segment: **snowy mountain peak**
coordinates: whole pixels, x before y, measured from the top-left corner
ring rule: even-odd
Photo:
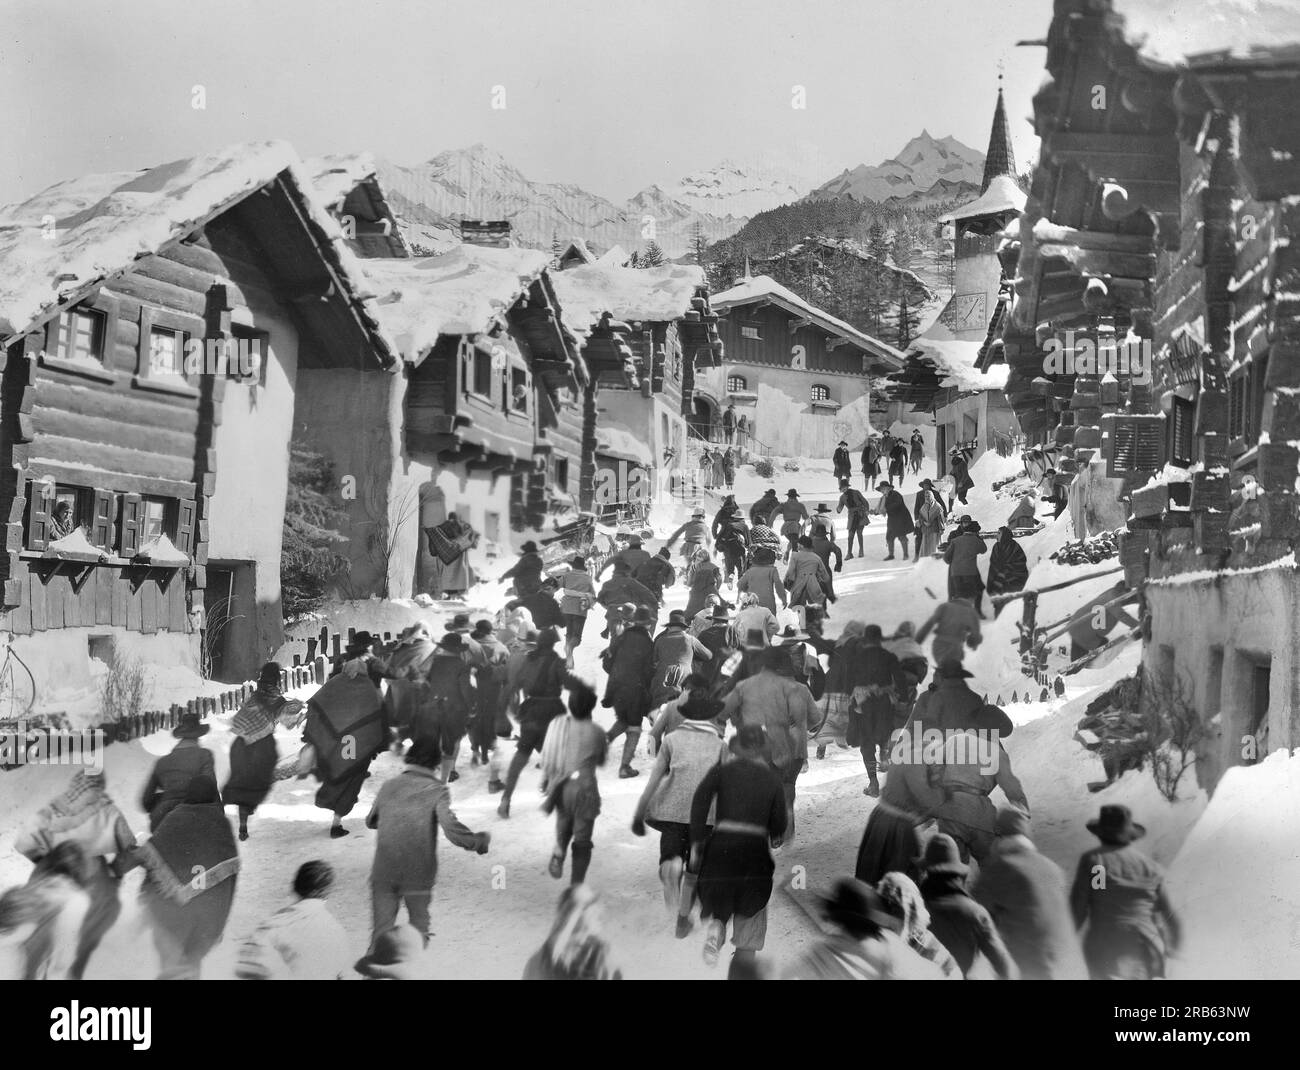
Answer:
[[[848,170],[814,190],[809,196],[816,200],[850,196],[856,199],[877,202],[923,194],[942,181],[946,186],[969,182],[977,193],[982,179],[984,156],[950,136],[937,140],[924,129],[920,135],[909,140],[899,153],[874,167],[864,165]]]

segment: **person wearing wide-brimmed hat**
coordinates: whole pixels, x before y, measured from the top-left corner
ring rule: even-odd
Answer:
[[[642,584],[633,579],[626,562],[616,561],[613,574],[601,587],[597,594],[596,601],[608,610],[612,607],[628,603],[649,609],[653,618],[657,613],[662,599]]]
[[[476,621],[471,637],[480,645],[486,663],[477,670],[474,712],[469,727],[472,765],[488,765],[490,752],[496,747],[498,713],[500,709],[502,689],[506,678],[506,667],[511,654],[511,647],[497,636],[493,622],[487,618]],[[505,631],[507,637],[514,638],[511,632]]]
[[[654,765],[634,815],[632,829],[635,834],[644,835],[646,824],[660,832],[660,856],[659,873],[668,910],[678,918],[678,936],[684,936],[689,929],[690,900],[682,901],[682,881],[689,858],[691,807],[695,792],[709,771],[725,759],[727,751],[718,731],[717,720],[721,713],[723,703],[709,697],[702,688],[691,693],[678,707],[680,721],[677,727],[663,736]],[[713,821],[711,813],[706,821],[705,834],[712,830]]]
[[[742,572],[749,543],[749,527],[745,520],[744,513],[737,504],[734,495],[728,495],[715,515],[711,533],[718,551],[723,555],[725,566],[725,580],[729,583]]]
[[[1086,827],[1101,843],[1081,856],[1071,892],[1071,907],[1077,929],[1087,926],[1082,949],[1093,979],[1149,979],[1165,977],[1166,957],[1181,944],[1181,923],[1165,890],[1165,871],[1133,844],[1145,834],[1145,827],[1134,821],[1128,806],[1104,805],[1098,818],[1088,822]]]
[[[790,607],[805,606],[822,606],[835,599],[831,584],[831,573],[821,557],[813,551],[813,540],[807,536],[796,536],[792,543],[793,548],[783,581],[784,587],[789,593],[789,603]]]
[[[237,805],[239,814],[239,838],[242,842],[248,838],[247,820],[269,793],[274,780],[278,753],[273,733],[278,723],[291,724],[304,707],[302,701],[286,699],[281,692],[282,670],[277,662],[267,662],[260,669],[256,690],[234,716],[230,726],[235,738],[229,753],[230,775],[222,793],[223,805]]]
[[[956,960],[964,975],[968,976],[979,955],[985,958],[1000,979],[1016,979],[1019,971],[988,912],[971,897],[964,884],[970,869],[961,859],[956,842],[950,836],[940,832],[931,837],[919,862],[924,874],[920,889],[931,920],[930,929]]]
[[[767,525],[776,530],[787,542],[785,556],[787,560],[797,549],[797,541],[809,519],[809,514],[805,505],[800,501],[797,489],[792,488],[787,491],[787,500],[773,509],[768,518]]]
[[[833,474],[837,481],[842,480],[848,480],[851,476],[851,459],[847,441],[841,439],[832,455]]]
[[[448,783],[459,778],[454,768],[456,752],[467,730],[469,719],[475,708],[476,694],[472,680],[473,672],[465,657],[467,646],[464,638],[457,631],[444,633],[439,640],[428,666],[421,703],[411,727],[411,738],[415,742],[425,739],[438,742],[442,756],[441,778]]]
[[[545,563],[536,543],[530,540],[524,543],[520,548],[520,556],[513,566],[501,575],[500,580],[504,582],[512,580],[517,597],[522,598],[535,593],[540,589],[545,568]]]
[[[913,474],[918,474],[923,464],[925,453],[924,439],[920,428],[915,428],[911,436],[910,443],[910,469]]]
[[[884,560],[892,560],[895,556],[894,543],[898,542],[901,546],[903,558],[907,559],[908,537],[915,529],[915,523],[902,495],[895,489],[893,484],[887,481],[881,481],[875,488],[882,493],[875,512],[886,517],[886,529],[885,536],[888,553]]]
[[[170,810],[184,801],[190,781],[200,776],[215,778],[215,764],[212,752],[201,746],[198,740],[209,732],[210,726],[201,722],[198,713],[183,713],[172,733],[178,741],[170,753],[157,760],[141,794],[141,807],[149,816],[150,830],[154,831]]]
[[[851,486],[850,482],[847,478],[840,481],[840,494],[836,512],[841,513],[848,509],[848,527],[846,560],[852,560],[854,556],[853,550],[855,541],[858,547],[858,557],[865,557],[864,540],[865,529],[869,524],[870,505],[864,494]]]
[[[1003,709],[987,703],[966,684],[972,674],[954,660],[941,662],[931,688],[919,697],[914,708],[912,730],[914,736],[932,728],[943,732],[947,740],[943,765],[931,767],[932,781],[945,792],[945,803],[934,813],[940,831],[954,837],[964,858],[972,856],[982,863],[990,854],[995,840],[996,810],[989,797],[995,788],[1000,788],[1010,804],[1028,814],[1030,808],[1022,784],[1012,771],[1012,763],[1000,741],[1013,732],[1013,725]],[[979,746],[956,747],[954,733],[978,733]]]
[[[627,566],[629,573],[633,575],[651,559],[652,555],[644,548],[642,535],[636,532],[616,537],[626,542],[624,547],[605,559],[593,577],[598,580],[619,561]]]
[[[655,555],[647,555],[647,560],[635,568],[631,574],[632,578],[652,593],[659,605],[663,605],[665,589],[674,585],[678,574],[671,562],[671,550],[663,546]]]
[[[785,980],[935,980],[943,977],[940,967],[925,959],[908,945],[901,934],[903,921],[891,913],[885,900],[869,883],[848,877],[837,880],[830,896],[821,897],[822,914],[836,932],[819,941],[782,974]]]
[[[1005,807],[998,811],[996,826],[997,839],[992,854],[984,861],[970,894],[988,910],[1019,969],[1023,980],[1083,980],[1088,974],[1067,898],[1066,876],[1059,866],[1038,851],[1030,836],[1030,817],[1019,809]]]
[[[770,487],[765,490],[763,494],[749,509],[749,521],[751,526],[768,525],[769,520],[780,504],[775,489]]]
[[[651,681],[650,706],[657,706],[681,693],[683,681],[691,674],[695,661],[706,662],[712,660],[712,652],[687,631],[687,616],[683,611],[675,610],[670,613],[664,631],[654,639],[653,650],[654,671]]]
[[[427,980],[434,976],[433,964],[423,937],[412,925],[396,925],[386,930],[375,939],[372,950],[355,964],[354,969],[366,979]]]
[[[901,439],[894,439],[888,454],[889,465],[888,472],[891,480],[897,480],[897,485],[901,488],[904,482],[908,458],[908,448]]]

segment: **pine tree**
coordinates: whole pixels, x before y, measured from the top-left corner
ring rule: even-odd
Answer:
[[[708,243],[703,230],[702,224],[697,220],[694,225],[691,243],[692,254],[696,264],[702,267],[706,267],[708,250]]]
[[[639,268],[643,266],[639,253],[634,250],[632,252],[628,262],[628,266],[634,268]]]
[[[650,239],[646,246],[641,258],[640,266],[646,268],[661,266],[666,262],[666,257],[658,243],[654,239]]]
[[[338,551],[338,545],[349,540],[336,529],[348,518],[338,504],[340,487],[331,463],[322,455],[300,447],[291,447],[287,497],[282,537],[281,584],[282,613],[288,620],[312,611],[325,601],[334,578],[349,567],[349,560]]]
[[[919,317],[916,312],[910,309],[905,286],[900,293],[896,319],[896,348],[906,351],[915,337],[919,324]]]

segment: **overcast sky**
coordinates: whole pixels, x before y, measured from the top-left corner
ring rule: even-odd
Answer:
[[[1043,70],[1043,48],[1015,48],[1016,40],[1046,36],[1051,0],[847,0],[780,3],[768,0],[260,0],[2,0],[0,9],[0,85],[7,124],[6,151],[0,155],[0,204],[21,199],[60,179],[85,173],[147,167],[244,139],[286,138],[304,155],[365,149],[407,165],[480,141],[496,149],[531,179],[573,183],[619,202],[652,182],[666,183],[727,158],[747,160],[763,152],[820,154],[812,170],[827,180],[848,165],[880,163],[923,128],[985,150],[1001,60],[1017,160],[1022,167],[1037,145],[1027,119]],[[807,109],[791,108],[793,86],[805,87]],[[204,86],[206,109],[191,107],[195,85]],[[495,86],[505,89],[505,109],[491,108]]]

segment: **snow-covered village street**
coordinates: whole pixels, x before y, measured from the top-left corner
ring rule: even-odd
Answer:
[[[1229,983],[1300,975],[1300,0],[879,0],[814,10],[774,0],[536,5],[333,0],[112,0],[77,11],[12,0],[0,88],[26,110],[0,178],[0,979],[141,982],[178,979],[1173,980],[1215,983],[1182,1017],[1230,1017]],[[1079,1041],[1201,1043],[1201,1032],[1123,1033],[1156,1000],[1086,986]],[[109,1006],[54,1008],[48,1039],[151,1042]],[[1249,1031],[1214,1028],[1203,1043],[1257,1043]],[[31,84],[32,56],[72,56]],[[178,73],[154,62],[202,40]]]

